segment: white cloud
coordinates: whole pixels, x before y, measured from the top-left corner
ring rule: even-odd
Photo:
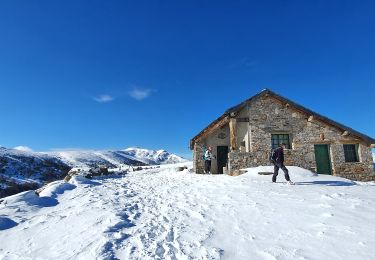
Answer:
[[[127,94],[131,97],[139,101],[141,101],[147,98],[152,94],[153,90],[149,89],[145,89],[135,88]]]
[[[113,101],[115,99],[111,96],[106,94],[105,95],[101,95],[97,97],[93,97],[93,101],[94,100],[97,102],[101,103],[105,103]]]
[[[16,146],[18,147],[14,147],[13,149],[26,152],[32,152],[34,151],[30,148],[26,146]]]

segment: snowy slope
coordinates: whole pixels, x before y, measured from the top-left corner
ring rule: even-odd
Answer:
[[[144,153],[134,152],[134,149],[119,151],[60,151],[44,153],[33,152],[29,147],[20,146],[15,149],[0,148],[0,198],[6,196],[25,190],[35,189],[44,183],[61,179],[65,176],[70,169],[74,167],[87,167],[91,168],[100,165],[105,165],[112,168],[116,168],[125,165],[139,166],[181,162],[186,160],[173,154],[163,151],[155,151],[143,149],[138,149]]]
[[[50,154],[60,159],[60,160],[73,167],[95,167],[98,165],[105,165],[109,167],[117,167],[120,165],[134,165],[141,166],[146,164],[141,161],[126,155],[122,155],[120,152],[110,151],[61,151],[63,152],[58,152],[48,153]]]
[[[0,173],[7,175],[11,175],[14,177],[32,177],[44,180],[49,180],[48,171],[59,170],[65,171],[68,167],[63,163],[53,156],[47,154],[10,149],[0,147]]]
[[[269,176],[258,176],[257,171],[271,171],[270,167],[249,169],[248,173],[237,177],[192,174],[187,171],[175,172],[175,166],[166,165],[160,168],[131,173],[121,176],[89,180],[74,178],[70,183],[54,182],[38,197],[31,191],[5,198],[0,205],[0,258],[13,259],[237,259],[372,259],[375,254],[375,200],[375,183],[357,183],[331,176],[317,175],[297,167],[290,167],[290,175],[296,186],[285,185],[281,175],[278,184],[272,184]]]
[[[2,184],[0,188],[0,198],[12,194],[25,190],[34,189],[42,185],[43,183],[63,178],[71,168],[68,165],[56,158],[52,156],[45,154],[32,152],[25,150],[7,149],[0,146],[0,183]]]

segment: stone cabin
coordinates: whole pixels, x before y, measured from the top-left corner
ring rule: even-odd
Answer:
[[[268,157],[272,148],[276,148],[281,143],[286,143],[288,147],[285,151],[286,165],[293,165],[309,169],[318,173],[339,176],[353,180],[366,181],[375,180],[371,148],[375,148],[375,140],[370,137],[316,113],[267,89],[227,111],[203,130],[190,141],[190,148],[193,152],[194,169],[196,173],[204,173],[204,167],[203,154],[207,146],[213,146],[213,154],[216,158],[212,162],[212,173],[217,174],[227,173],[231,175],[240,174],[240,169],[265,165],[271,165]]]

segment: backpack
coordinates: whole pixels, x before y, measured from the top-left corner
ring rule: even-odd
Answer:
[[[275,160],[274,157],[276,149],[271,149],[270,153],[269,154],[269,161],[273,164],[275,164]]]
[[[204,152],[202,156],[202,160],[206,161],[204,160],[206,160],[205,156],[207,149],[204,149]]]

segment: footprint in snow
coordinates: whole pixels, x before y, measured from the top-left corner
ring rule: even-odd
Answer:
[[[167,234],[166,240],[169,242],[173,242],[175,240],[175,236],[174,232],[173,227],[172,227]]]
[[[324,213],[320,216],[325,217],[329,218],[327,217],[332,217],[335,215],[331,213]]]
[[[321,198],[326,200],[330,200],[334,199],[330,196],[326,194],[322,194],[324,195],[321,195]]]

